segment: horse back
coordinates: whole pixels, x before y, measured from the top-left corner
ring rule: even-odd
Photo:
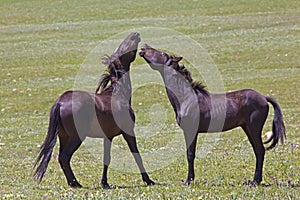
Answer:
[[[204,103],[199,101],[200,113],[199,127],[198,130],[200,132],[219,132],[229,130],[236,127],[241,126],[247,121],[252,112],[256,110],[265,110],[264,107],[269,107],[265,97],[256,91],[251,89],[245,89],[225,93],[217,94],[210,94],[206,98]]]
[[[228,101],[229,104],[231,101],[235,103],[238,108],[243,109],[252,107],[253,108],[258,108],[267,105],[267,101],[265,96],[262,95],[258,92],[254,90],[250,89],[245,89],[241,90],[237,90],[232,92],[227,92],[226,94],[226,98]]]
[[[121,132],[114,120],[111,109],[110,96],[108,95],[102,96],[82,91],[67,91],[61,95],[58,99],[56,103],[60,103],[60,112],[61,124],[63,128],[68,135],[74,134],[80,136],[83,140],[86,136],[91,137],[101,137],[101,138],[105,136],[109,137],[113,137],[117,135]]]

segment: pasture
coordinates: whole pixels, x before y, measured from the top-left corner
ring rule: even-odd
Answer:
[[[298,199],[300,192],[300,88],[300,2],[295,0],[279,1],[240,1],[236,0],[222,1],[215,0],[193,1],[105,1],[75,1],[1,0],[0,5],[0,141],[0,198],[8,199],[159,199]],[[170,53],[185,57],[195,54],[204,54],[207,60],[200,60],[199,63],[213,64],[224,91],[252,88],[264,95],[274,97],[280,105],[283,113],[287,134],[286,142],[274,150],[266,152],[263,175],[264,186],[250,187],[242,184],[252,179],[255,166],[255,159],[252,148],[244,132],[240,128],[224,133],[200,134],[198,138],[198,149],[195,162],[195,181],[188,187],[181,185],[187,174],[187,165],[183,135],[176,123],[174,113],[168,100],[159,75],[150,69],[143,59],[138,56],[131,67],[132,84],[134,88],[132,102],[136,117],[136,133],[138,145],[148,174],[157,184],[151,187],[146,187],[142,180],[127,146],[121,136],[113,140],[112,163],[108,172],[109,183],[116,188],[109,190],[102,190],[100,183],[102,168],[103,140],[87,140],[74,155],[71,163],[77,178],[85,188],[78,189],[69,188],[62,171],[57,161],[58,145],[56,146],[44,178],[39,186],[32,178],[33,164],[47,132],[50,109],[57,97],[66,90],[75,89],[83,89],[93,92],[104,69],[100,59],[106,54],[111,54],[129,31],[137,31],[141,33],[141,45],[146,42],[152,44],[156,42],[163,47],[172,47],[174,42],[181,42],[179,47],[166,49]],[[182,61],[193,73],[193,78],[202,81],[210,91],[219,91],[213,85],[215,74],[208,71],[203,72],[187,59]],[[271,130],[273,117],[273,109],[270,105],[269,117],[264,127],[264,133]],[[196,49],[190,48],[188,40],[200,45],[200,53]],[[176,40],[176,34],[184,36],[189,39]]]

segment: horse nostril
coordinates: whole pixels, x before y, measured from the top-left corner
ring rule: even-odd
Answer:
[[[145,53],[142,49],[139,53],[140,56],[144,56]]]

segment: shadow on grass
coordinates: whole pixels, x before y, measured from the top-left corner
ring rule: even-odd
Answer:
[[[252,188],[259,187],[277,187],[292,188],[300,188],[300,184],[299,183],[293,184],[295,183],[290,184],[286,183],[264,183],[258,184],[251,182],[253,181],[250,181],[243,183],[244,186]]]
[[[152,186],[144,185],[146,184],[136,185],[129,185],[131,186],[123,185],[111,185],[110,188],[105,188],[104,190],[101,186],[93,187],[88,186],[84,186],[81,188],[73,188],[71,189],[78,190],[103,190],[103,191],[107,190],[126,189],[146,188],[147,187],[163,187],[172,186],[176,187],[172,184],[164,183],[156,183],[156,184]],[[291,188],[300,188],[300,184],[299,183],[295,184],[286,184],[282,183],[278,184],[265,183],[257,185],[258,184],[255,185],[243,183],[244,184],[241,184],[245,187],[254,188],[261,188],[259,187],[268,188],[272,187]],[[53,190],[53,188],[51,187],[47,187],[41,186],[43,187],[38,186],[37,189],[42,191]],[[211,187],[219,187],[222,185],[213,183],[212,182]],[[241,185],[229,184],[229,186],[234,187],[236,187],[241,186]],[[72,187],[65,187],[61,187],[66,190],[71,188]],[[193,188],[194,183],[190,186],[184,186],[187,187],[187,188],[192,186]]]
[[[107,188],[103,189],[101,186],[97,187],[82,187],[83,189],[98,190],[100,189],[107,190],[123,189],[128,189],[141,188],[150,187],[163,186],[167,186],[170,184],[162,183],[155,183],[155,185],[149,186],[144,184],[142,185],[134,185],[128,186],[124,185],[120,186],[116,185],[111,185],[110,188]]]
[[[197,188],[203,188],[201,187],[207,188],[207,187],[211,188],[218,187],[222,187],[241,188],[245,187],[246,188],[296,188],[296,189],[300,188],[300,183],[299,181],[295,183],[274,182],[263,182],[260,184],[258,184],[250,180],[242,182],[235,182],[221,183],[213,182],[215,181],[210,182],[206,180],[195,180],[195,182],[192,182],[190,186],[190,187]]]
[[[110,188],[105,188],[105,189],[100,186],[95,187],[89,186],[84,186],[80,188],[74,188],[67,186],[62,186],[59,188],[66,190],[70,189],[77,190],[107,190],[124,189],[129,189],[140,188],[153,187],[160,186],[164,186],[164,187],[172,185],[173,184],[161,183],[155,183],[155,185],[149,186],[145,184],[137,185],[133,185],[129,186],[125,185],[110,185]],[[44,191],[53,190],[53,187],[49,186],[36,186],[35,188],[38,190]]]

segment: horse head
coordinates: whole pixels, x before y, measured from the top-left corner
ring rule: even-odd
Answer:
[[[140,34],[136,32],[133,32],[128,35],[119,46],[113,53],[112,55],[107,57],[103,59],[103,64],[110,66],[112,63],[119,71],[119,69],[124,70],[127,72],[130,70],[130,64],[135,60],[137,51],[138,45],[140,41]]]
[[[148,63],[152,69],[157,70],[163,70],[164,67],[171,66],[178,66],[179,61],[183,60],[182,59],[182,57],[177,57],[169,55],[167,53],[157,50],[146,44],[144,44],[140,50],[139,55],[145,59]]]
[[[135,59],[138,46],[138,44],[140,41],[140,34],[136,32],[133,32],[128,35],[114,52],[111,56],[108,56],[104,57],[102,62],[103,64],[108,66],[107,69],[108,73],[103,74],[96,89],[95,93],[97,93],[100,89],[102,86],[102,91],[107,86],[109,82],[113,83],[117,82],[120,78],[130,70],[130,65]]]

